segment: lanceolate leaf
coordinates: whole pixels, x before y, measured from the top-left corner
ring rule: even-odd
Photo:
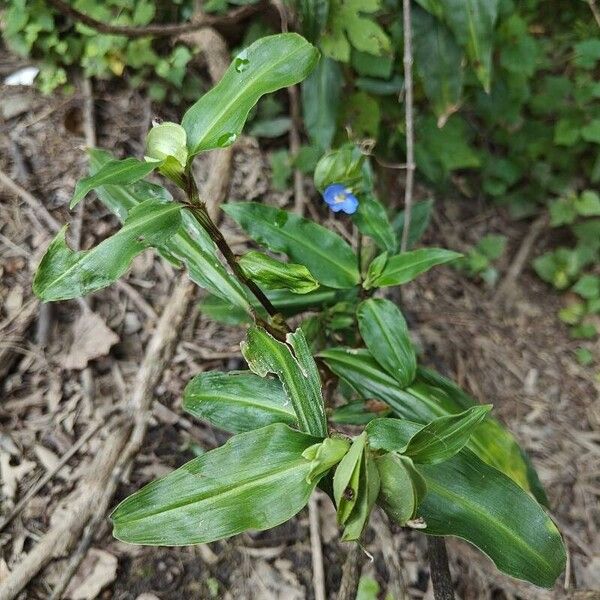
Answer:
[[[295,84],[302,80],[310,73],[317,63],[319,54],[317,49],[300,36],[292,33],[264,37],[255,42],[236,57],[219,83],[195,103],[184,115],[182,124],[187,133],[187,141],[190,157],[202,151],[232,144],[240,133],[251,109],[263,95]]]
[[[216,247],[208,235],[197,223],[189,212],[185,209],[182,213],[183,222],[174,236],[159,246],[158,250],[167,259],[185,265],[191,280],[227,301],[245,313],[249,313],[249,304],[244,290],[217,258]],[[165,189],[144,181],[139,181],[131,185],[108,185],[98,188],[96,193],[103,204],[123,221],[127,218],[128,212],[146,199],[170,200],[171,196]],[[90,169],[93,174],[111,159],[111,155],[103,150],[93,149],[90,152]]]
[[[416,514],[425,520],[426,526],[423,532],[434,535],[454,535],[473,543],[489,556],[499,569],[512,576],[545,587],[551,587],[565,567],[565,549],[560,535],[553,523],[540,505],[508,477],[479,459],[471,450],[464,448],[450,460],[438,465],[417,465],[418,471],[424,476],[427,486],[427,493]],[[371,446],[391,452],[406,445],[412,436],[420,430],[420,425],[396,419],[378,419],[370,423],[367,429]]]
[[[327,57],[323,57],[312,73],[302,84],[302,104],[305,128],[312,142],[322,150],[326,150],[330,148],[335,133],[343,83],[343,78],[340,66],[337,62]],[[305,4],[314,3],[307,0]]]
[[[388,300],[382,299],[369,299],[361,303],[357,310],[358,323],[361,335],[372,355],[387,372],[395,378],[401,387],[406,387],[413,381],[416,371],[416,355],[412,346],[406,323],[402,314],[395,304]]]
[[[357,212],[352,216],[352,220],[356,225],[361,233],[370,237],[374,240],[378,247],[392,252],[396,250],[397,242],[396,235],[387,216],[385,208],[381,202],[369,191],[359,194],[359,203]]]
[[[278,376],[297,416],[298,422],[303,430],[319,437],[325,437],[327,433],[324,404],[321,392],[318,371],[300,328],[293,334],[289,334],[287,344],[277,340],[263,329],[255,326],[249,329],[246,340],[241,346],[243,354],[251,370],[262,377],[272,372]]]
[[[123,275],[135,257],[148,247],[162,244],[175,234],[181,223],[181,205],[173,202],[166,203],[155,200],[147,200],[131,210],[120,231],[88,251],[73,251],[67,246],[65,238],[66,225],[57,235],[51,243],[38,268],[33,283],[33,289],[37,296],[45,301],[63,300],[78,297],[106,287]]]
[[[126,185],[131,184],[143,178],[153,171],[160,163],[160,161],[140,161],[132,157],[121,160],[112,159],[106,162],[91,175],[82,179],[77,183],[73,197],[70,204],[71,210],[93,189],[107,184],[120,185]]]
[[[409,227],[408,244],[408,249],[411,249],[421,238],[428,227],[433,207],[433,199],[417,202],[411,208],[411,218]],[[401,239],[405,220],[405,210],[399,212],[393,222],[393,227],[396,233],[398,239]],[[399,250],[399,245],[396,249]]]
[[[412,437],[402,452],[418,464],[436,464],[449,459],[461,450],[468,442],[474,430],[485,418],[491,409],[491,404],[472,407],[461,413],[455,415],[440,417],[429,423]]]
[[[426,93],[438,118],[438,126],[443,126],[449,116],[458,110],[462,94],[464,75],[463,64],[463,54],[446,25],[438,19],[416,6],[412,14],[412,21],[415,49],[415,64]]]
[[[324,285],[334,288],[349,288],[355,286],[359,280],[356,255],[345,241],[333,232],[309,220],[276,208],[252,202],[230,203],[223,206],[223,210],[237,222],[255,240],[274,251],[285,253],[294,261],[305,265],[316,279]]]
[[[498,0],[440,0],[436,3],[429,0],[418,0],[421,5],[428,10],[433,9],[434,13],[445,21],[456,37],[457,41],[464,47],[477,76],[486,91],[490,89],[493,34],[498,8]]]
[[[288,520],[304,507],[319,478],[309,479],[312,462],[302,456],[303,451],[320,440],[280,424],[275,424],[253,431],[237,435],[224,445],[189,462],[164,478],[151,483],[119,504],[112,515],[115,537],[128,543],[175,546],[204,543],[229,537],[247,530],[262,530],[274,527]]]
[[[432,267],[446,263],[456,259],[463,255],[449,250],[437,248],[424,248],[406,252],[393,256],[389,257],[381,273],[377,277],[372,273],[368,273],[365,285],[368,289],[375,287],[381,287],[399,285],[409,282]]]
[[[249,372],[231,372],[227,373],[216,371],[202,373],[193,378],[185,388],[183,399],[183,409],[199,419],[205,420],[226,431],[237,433],[254,430],[278,422],[294,425],[298,419],[279,381],[274,379],[264,378]]]
[[[298,294],[304,294],[313,291],[318,288],[319,284],[304,265],[291,263],[284,263],[260,252],[250,251],[239,259],[240,265],[247,276],[257,283],[269,289],[286,289]]]
[[[474,400],[465,394],[450,394],[436,384],[429,383],[436,379],[429,371],[419,369],[416,380],[407,389],[402,389],[394,378],[387,374],[366,350],[335,348],[323,351],[319,354],[325,361],[331,370],[358,392],[365,401],[375,399],[387,403],[399,417],[425,424],[436,418],[459,413],[477,404]],[[492,418],[487,417],[472,434],[468,445],[481,459],[505,473],[525,489],[530,490],[544,503],[545,497],[538,479],[527,458],[510,433]],[[426,382],[423,373],[430,377]],[[438,376],[441,381],[445,379]]]

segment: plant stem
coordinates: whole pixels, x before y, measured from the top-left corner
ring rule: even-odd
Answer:
[[[415,169],[414,158],[413,90],[412,69],[413,64],[412,47],[411,4],[411,0],[403,0],[404,51],[403,64],[404,64],[405,90],[406,163],[405,206],[405,217],[401,243],[401,252],[407,251],[410,228],[413,193],[414,173]]]
[[[449,570],[448,558],[444,538],[436,536],[427,536],[428,544],[428,551],[430,567],[430,573],[435,600],[454,600],[455,598],[450,571]]]
[[[209,215],[206,206],[200,199],[196,184],[192,176],[188,174],[185,179],[186,191],[188,198],[188,207],[198,222],[207,233],[219,249],[232,271],[237,280],[249,289],[271,318],[277,318],[278,324],[287,332],[291,331],[287,324],[265,294],[255,282],[246,276],[239,264],[234,253],[219,229]],[[276,333],[273,327],[253,311],[254,319],[259,322],[271,333]]]

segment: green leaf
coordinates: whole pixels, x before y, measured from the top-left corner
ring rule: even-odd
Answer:
[[[396,234],[388,218],[385,207],[370,191],[359,195],[359,201],[358,210],[352,215],[352,219],[362,234],[371,237],[381,250],[395,251],[397,244]]]
[[[358,324],[362,337],[371,353],[385,370],[396,379],[401,387],[406,387],[413,381],[416,371],[416,355],[412,346],[405,319],[395,304],[385,299],[370,299],[362,302],[357,309]]]
[[[182,213],[183,224],[174,236],[159,246],[159,252],[168,259],[177,263],[182,262],[185,266],[192,281],[227,301],[248,315],[250,308],[245,291],[237,281],[218,260],[214,243],[189,212],[185,209]],[[164,201],[170,200],[171,196],[165,189],[144,181],[139,181],[131,185],[106,185],[97,189],[97,195],[100,201],[123,222],[130,211],[147,199],[153,198]],[[93,174],[111,159],[110,153],[97,149],[91,149],[89,153],[90,157],[90,169]]]
[[[583,298],[588,299],[600,298],[600,276],[596,275],[583,275],[572,288],[573,291]]]
[[[241,344],[242,353],[252,371],[263,378],[269,373],[275,373],[283,385],[284,390],[294,409],[299,423],[302,429],[318,437],[326,437],[327,431],[324,404],[320,386],[320,379],[315,362],[301,330],[288,334],[286,339],[287,343],[280,342],[263,329],[253,325],[248,331],[247,340]]]
[[[418,471],[410,458],[393,452],[389,452],[377,458],[376,463],[380,478],[381,486],[377,502],[392,519],[401,525],[405,525],[409,521],[415,517],[417,509],[427,491],[427,486],[423,477]],[[374,422],[382,421],[379,419]]]
[[[600,144],[600,119],[594,119],[588,123],[588,124],[581,128],[581,136],[585,141]]]
[[[432,267],[446,263],[461,257],[462,255],[453,251],[437,248],[423,248],[389,257],[383,269],[380,274],[375,276],[373,263],[369,268],[364,286],[366,289],[404,284],[412,280]]]
[[[81,296],[103,288],[111,284],[124,274],[135,257],[148,247],[162,244],[175,234],[181,223],[181,205],[173,202],[166,203],[155,200],[147,200],[130,211],[121,230],[92,249],[85,251],[73,251],[67,246],[65,238],[66,226],[61,229],[48,248],[39,266],[33,281],[33,290],[38,297],[45,301],[65,300]]]
[[[447,460],[459,452],[468,442],[475,428],[484,420],[491,409],[493,405],[484,405],[480,406],[474,406],[461,413],[437,418],[429,423],[412,437],[402,453],[410,457],[415,463],[424,464],[435,464]]]
[[[464,80],[463,54],[446,25],[425,11],[416,6],[412,13],[412,22],[414,41],[415,64],[426,94],[438,119],[438,126],[443,127],[448,117],[459,109],[461,100]]]
[[[69,207],[73,209],[91,190],[107,184],[120,185],[126,185],[131,184],[143,178],[153,171],[159,165],[159,161],[140,161],[134,158],[130,157],[122,160],[111,160],[105,163],[93,174],[80,180],[76,185],[74,194]]]
[[[219,83],[195,103],[184,115],[182,125],[187,133],[187,141],[190,157],[200,152],[232,144],[241,132],[249,112],[263,95],[298,83],[310,73],[318,61],[319,51],[298,34],[286,33],[261,38],[244,50],[236,57]]]
[[[297,5],[298,14],[301,25],[301,32],[310,42],[317,43],[327,23],[327,19],[329,11],[329,0],[298,0]]]
[[[227,373],[216,371],[202,373],[193,378],[185,388],[183,398],[183,407],[185,411],[226,431],[236,433],[254,430],[275,423],[283,423],[293,426],[297,421],[295,413],[289,402],[280,382],[274,379],[263,378],[249,372],[231,372]]]
[[[560,535],[552,521],[537,502],[506,476],[481,460],[465,447],[456,456],[439,465],[420,465],[416,468],[425,478],[427,493],[416,513],[426,522],[425,533],[433,535],[453,535],[467,540],[485,552],[500,570],[512,576],[543,587],[551,587],[565,567],[565,549]],[[372,447],[392,452],[408,443],[410,436],[419,431],[419,425],[392,419],[380,419],[369,424],[369,440]]]
[[[176,546],[205,543],[229,537],[244,531],[270,529],[290,519],[305,506],[318,480],[308,480],[312,463],[301,454],[319,440],[280,424],[274,424],[267,427],[235,436],[224,445],[189,462],[162,479],[152,482],[119,504],[111,516],[114,526],[113,534],[118,539],[129,543],[168,546]]]
[[[417,202],[412,206],[407,248],[411,249],[422,237],[429,225],[434,203],[433,199]],[[399,240],[401,239],[405,220],[405,211],[401,210],[397,215],[394,220],[392,225]],[[399,244],[395,250],[400,250]]]
[[[492,47],[494,36],[494,29],[498,8],[498,0],[440,0],[438,4],[442,9],[443,18],[456,37],[457,41],[463,46],[479,80],[486,91],[490,91],[492,58]]]
[[[257,251],[250,251],[239,259],[239,263],[246,276],[269,289],[286,289],[298,294],[305,294],[318,288],[319,284],[304,265],[289,263],[284,263]]]
[[[334,288],[349,288],[355,286],[359,281],[357,258],[349,245],[336,234],[309,220],[276,208],[252,202],[230,203],[223,206],[223,210],[230,216],[255,240],[273,251],[285,253],[294,261],[305,265],[311,273],[321,284]]]
[[[594,190],[584,190],[574,203],[578,215],[587,217],[592,216],[600,216],[600,197]]]
[[[363,459],[367,438],[366,432],[364,432],[354,439],[347,453],[341,460],[336,469],[333,480],[333,491],[337,512],[338,523],[344,524],[348,519],[357,502],[359,491],[360,473],[364,463]]]
[[[366,350],[337,348],[332,348],[319,353],[331,370],[358,393],[365,400],[375,399],[387,403],[400,418],[426,424],[439,417],[458,414],[473,406],[479,406],[477,402],[445,378],[430,370],[418,368],[416,381],[406,389],[402,389],[394,378],[387,374]],[[511,434],[496,421],[488,417],[478,427],[470,438],[468,446],[484,461],[505,473],[526,490],[531,490],[541,502],[548,503],[545,494],[535,472]]]
[[[314,172],[314,180],[315,186],[321,193],[331,184],[338,183],[350,188],[355,194],[365,190],[366,183],[363,169],[365,157],[358,146],[352,143],[348,143],[336,149],[328,152],[319,160]]]
[[[330,147],[335,134],[343,84],[343,77],[340,67],[337,62],[327,57],[323,57],[311,75],[303,81],[301,88],[302,96],[302,108],[305,128],[312,143],[322,150],[326,150]]]
[[[347,439],[339,437],[328,437],[322,442],[309,447],[303,454],[304,457],[311,461],[311,470],[307,478],[312,479],[327,472],[334,466],[338,464],[346,454],[350,447],[350,443]]]

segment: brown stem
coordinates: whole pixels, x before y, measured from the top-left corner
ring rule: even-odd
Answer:
[[[448,558],[444,538],[436,536],[427,536],[428,544],[428,551],[430,567],[430,573],[435,600],[454,600],[455,598],[450,571],[449,570]]]
[[[234,23],[254,13],[259,9],[264,8],[264,4],[260,2],[255,4],[243,6],[223,15],[200,15],[189,23],[153,24],[141,27],[112,25],[98,20],[78,10],[63,0],[47,0],[47,2],[63,15],[94,29],[100,33],[122,35],[131,38],[150,36],[159,37],[176,36],[203,28],[226,23]]]

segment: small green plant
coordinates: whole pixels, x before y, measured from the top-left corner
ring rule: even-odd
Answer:
[[[482,237],[476,245],[470,249],[464,257],[457,263],[457,267],[463,269],[470,277],[481,278],[488,286],[492,287],[496,284],[498,277],[498,270],[493,263],[503,255],[506,245],[506,236],[494,234],[489,234]]]
[[[314,182],[328,207],[360,232],[361,244],[353,246],[337,234],[315,222],[274,207],[252,202],[227,203],[222,209],[261,247],[238,258],[208,214],[191,173],[192,160],[200,153],[231,144],[240,133],[251,109],[263,95],[300,82],[316,67],[320,53],[296,33],[261,38],[236,56],[223,79],[186,112],[181,123],[163,123],[149,132],[145,160],[117,160],[105,151],[91,150],[91,174],[77,184],[72,206],[94,188],[100,200],[122,220],[122,229],[90,250],[74,252],[65,244],[65,229],[52,241],[34,278],[33,290],[44,301],[72,298],[106,287],[124,274],[135,255],[151,246],[213,295],[202,305],[206,313],[249,324],[240,347],[249,369],[235,372],[202,372],[189,382],[182,397],[185,411],[233,434],[227,443],[198,457],[125,499],[113,512],[114,536],[128,543],[162,545],[186,545],[214,541],[252,529],[267,530],[291,518],[302,509],[317,486],[326,492],[334,504],[343,541],[359,542],[376,504],[400,525],[415,526],[430,535],[462,537],[482,549],[502,571],[540,586],[551,587],[565,566],[565,549],[559,533],[543,506],[547,501],[533,467],[510,433],[490,416],[491,405],[480,405],[448,379],[420,365],[402,311],[383,295],[386,289],[405,284],[435,266],[456,260],[461,255],[441,248],[415,248],[430,203],[419,204],[407,252],[399,251],[398,232],[405,215],[390,218],[375,192],[370,161],[351,143],[325,154],[315,167]],[[178,186],[181,196],[174,200],[165,188],[143,180],[154,170]],[[285,319],[292,314],[303,319],[300,327],[292,330]],[[352,437],[346,424],[359,424]]]

